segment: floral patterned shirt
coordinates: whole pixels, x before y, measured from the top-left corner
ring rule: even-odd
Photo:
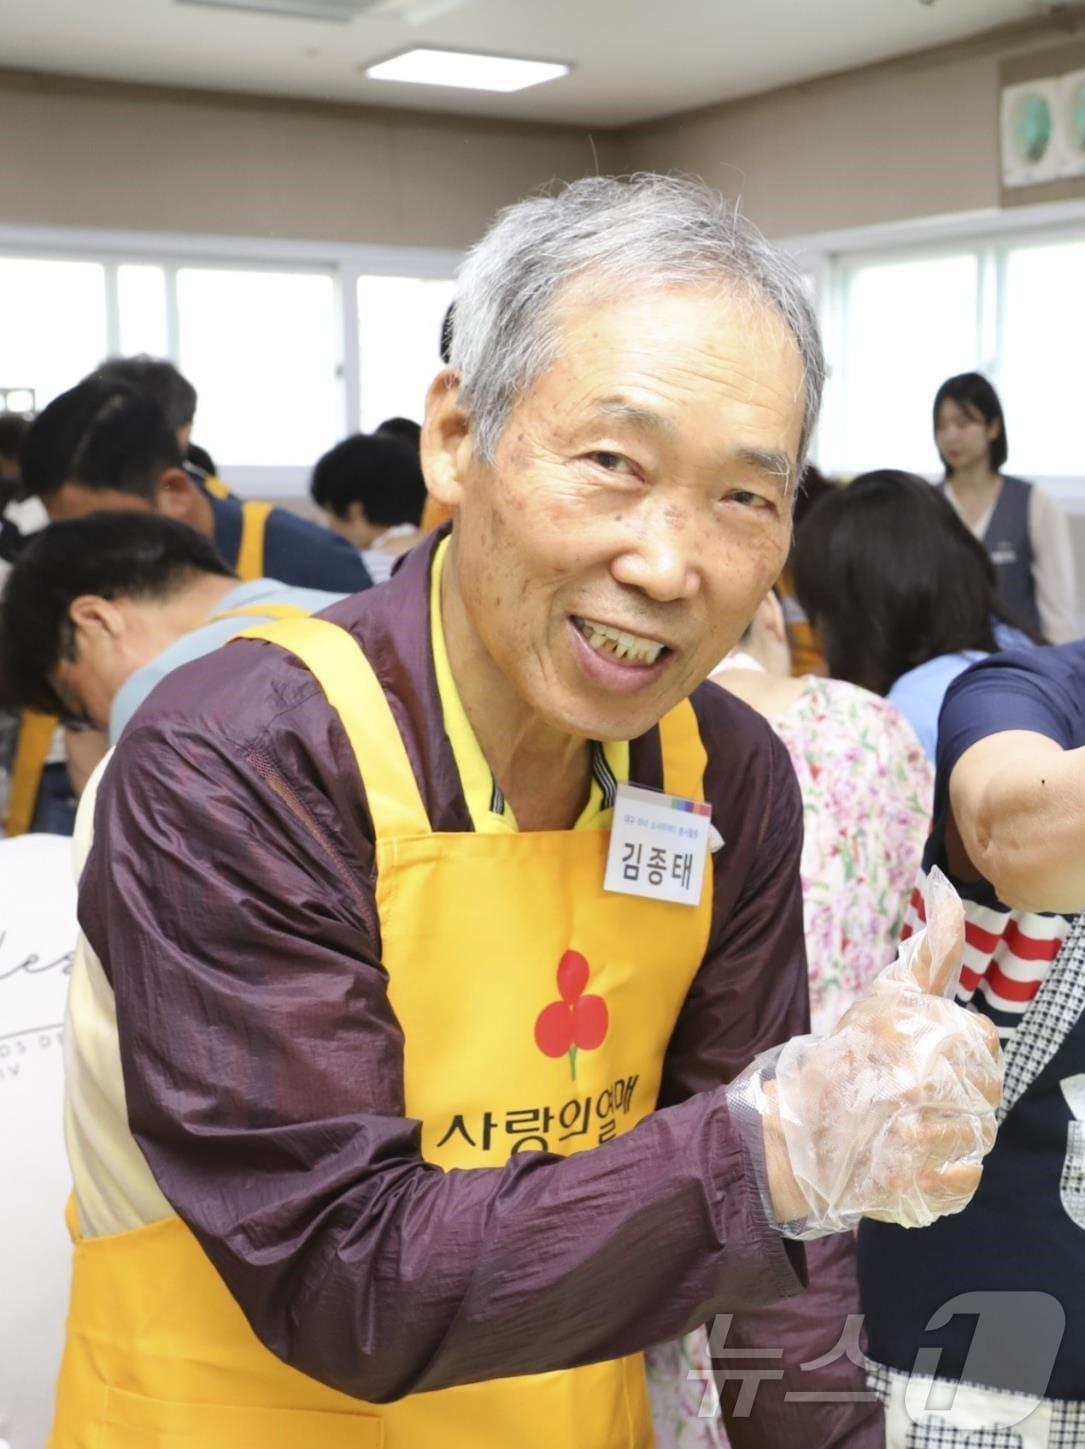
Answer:
[[[842,681],[809,676],[798,699],[771,722],[791,755],[803,799],[805,837],[801,867],[813,1032],[826,1033],[896,953],[901,924],[930,825],[933,797],[933,769],[912,728],[893,705],[872,693]]]
[[[770,722],[790,753],[802,793],[805,834],[801,865],[812,1031],[826,1033],[896,953],[900,929],[931,822],[934,770],[912,727],[896,707],[873,693],[839,680],[808,676],[799,698]],[[699,1330],[680,1341],[661,1345],[647,1354],[650,1395],[659,1449],[726,1449],[727,1437],[713,1408],[708,1380],[712,1364],[705,1330]],[[759,668],[751,656],[732,657],[732,666]]]

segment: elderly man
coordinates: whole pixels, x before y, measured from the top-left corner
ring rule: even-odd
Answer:
[[[271,626],[169,676],[124,735],[102,785],[80,903],[88,941],[73,974],[69,1110],[78,1250],[53,1446],[91,1445],[105,1433],[215,1445],[630,1449],[652,1443],[640,1349],[725,1312],[761,1306],[801,1288],[802,1238],[853,1226],[863,1210],[920,1223],[968,1201],[990,1142],[1000,1074],[979,1021],[902,978],[854,1008],[842,1033],[750,1060],[807,1024],[799,877],[801,804],[782,746],[747,708],[700,680],[738,638],[788,553],[792,482],[816,413],[822,359],[800,278],[709,191],[686,182],[588,180],[506,212],[465,263],[452,362],[430,388],[422,448],[429,488],[455,511],[455,525],[414,551],[388,584],[309,619]],[[856,1406],[795,1404],[769,1425],[731,1417],[737,1445],[844,1443]],[[913,965],[928,986],[960,955],[950,908]]]

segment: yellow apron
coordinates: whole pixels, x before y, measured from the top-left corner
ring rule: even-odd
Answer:
[[[423,1156],[444,1168],[497,1167],[519,1150],[579,1151],[629,1130],[655,1107],[666,1046],[707,944],[711,913],[711,869],[696,909],[602,892],[609,831],[434,834],[388,700],[352,636],[327,621],[306,618],[249,631],[299,656],[321,683],[358,756],[377,841],[377,902],[390,1000],[404,1033],[405,1112],[423,1123]],[[385,1406],[361,1403],[284,1365],[261,1344],[189,1230],[175,1217],[111,1237],[76,1240],[71,1306],[51,1449],[474,1449],[646,1449],[654,1443],[641,1355],[582,1368],[417,1394]],[[705,758],[694,713],[685,701],[660,724],[666,791],[701,799]]]
[[[60,725],[60,718],[27,709],[22,711],[17,745],[12,765],[10,791],[5,829],[9,838],[29,832],[33,821],[44,771],[54,734]]]

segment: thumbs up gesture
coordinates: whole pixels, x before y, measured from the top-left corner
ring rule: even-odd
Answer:
[[[905,942],[898,957],[828,1035],[799,1037],[759,1057],[731,1088],[738,1111],[756,1109],[763,1122],[769,1195],[775,1215],[790,1236],[808,1238],[852,1228],[862,1215],[908,1227],[923,1226],[967,1206],[979,1183],[983,1158],[994,1144],[1002,1071],[998,1036],[989,1020],[952,1002],[964,949],[963,912],[955,892],[941,873],[933,871],[927,886],[927,929]]]

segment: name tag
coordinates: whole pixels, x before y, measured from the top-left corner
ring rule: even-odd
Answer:
[[[604,890],[693,906],[699,904],[712,827],[709,804],[680,798],[629,784],[618,785],[604,883]]]

